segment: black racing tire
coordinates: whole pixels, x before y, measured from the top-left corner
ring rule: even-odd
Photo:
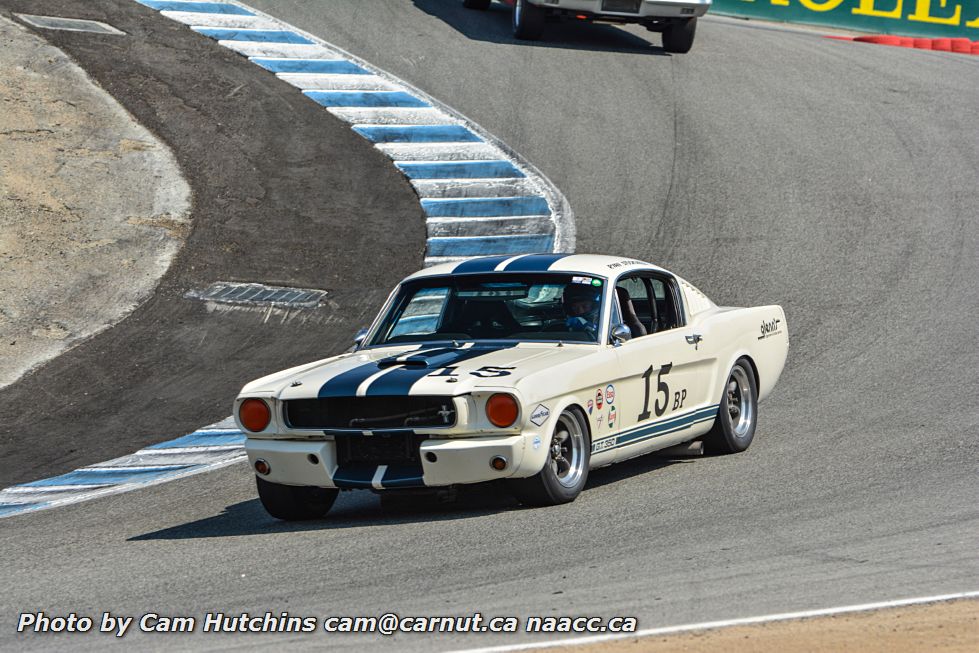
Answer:
[[[550,443],[550,454],[541,471],[531,477],[509,480],[508,485],[511,492],[518,501],[526,505],[535,506],[552,506],[574,501],[583,489],[587,480],[589,469],[591,442],[587,422],[580,410],[572,407],[564,410],[557,419]]]
[[[479,10],[484,10],[488,9],[491,3],[491,0],[463,0],[463,5],[465,8]]]
[[[688,53],[692,47],[695,36],[697,22],[697,18],[689,18],[671,22],[663,31],[662,41],[664,50],[671,53]]]
[[[258,492],[261,502],[266,510],[271,516],[284,521],[295,521],[316,519],[324,517],[333,505],[339,493],[339,489],[301,486],[291,486],[271,482],[256,476],[256,481]]]
[[[540,39],[543,33],[545,18],[545,10],[539,6],[531,4],[526,0],[517,0],[514,5],[512,17],[513,33],[516,38],[526,40],[536,40]]]
[[[735,364],[729,374],[722,393],[717,417],[712,428],[703,439],[706,453],[717,455],[738,453],[747,449],[753,440],[757,423],[757,382],[751,365],[745,358],[741,358]]]

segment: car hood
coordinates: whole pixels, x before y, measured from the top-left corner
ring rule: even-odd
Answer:
[[[437,346],[367,349],[291,369],[248,383],[241,394],[259,394],[284,400],[320,397],[415,395],[463,395],[482,387],[513,386],[524,377],[544,369],[580,358],[597,349],[594,345],[543,343],[468,343],[458,346]]]

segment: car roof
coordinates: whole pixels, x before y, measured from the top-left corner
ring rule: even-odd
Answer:
[[[590,254],[539,253],[539,254],[508,255],[480,257],[436,265],[419,271],[409,276],[406,280],[432,276],[445,275],[488,273],[496,271],[511,272],[541,272],[545,271],[574,272],[605,277],[614,277],[628,269],[648,269],[669,273],[665,270],[650,263],[628,257]]]

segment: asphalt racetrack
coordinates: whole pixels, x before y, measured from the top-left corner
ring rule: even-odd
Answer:
[[[250,471],[243,465],[141,491],[3,520],[0,539],[8,567],[17,570],[0,599],[0,648],[23,646],[95,650],[112,644],[108,636],[17,636],[13,622],[20,611],[193,615],[214,611],[314,615],[446,614],[636,616],[644,628],[977,589],[979,520],[977,375],[979,150],[979,65],[970,57],[826,40],[820,35],[716,18],[702,21],[692,53],[669,57],[658,48],[659,37],[640,29],[582,25],[552,26],[545,42],[530,45],[512,40],[506,11],[468,12],[455,2],[261,0],[250,4],[400,76],[476,121],[540,168],[567,196],[577,216],[578,252],[619,253],[655,262],[688,278],[720,305],[783,304],[791,337],[789,362],[774,395],[761,405],[755,444],[742,455],[690,460],[642,458],[595,472],[576,503],[549,509],[523,509],[492,491],[465,494],[455,505],[420,512],[384,513],[371,493],[343,493],[327,521],[298,524],[276,522],[257,503]],[[530,641],[530,636],[404,635],[386,638],[317,635],[130,635],[122,642],[147,648],[264,647],[273,639],[312,649],[444,650]]]

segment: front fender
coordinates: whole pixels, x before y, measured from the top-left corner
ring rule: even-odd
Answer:
[[[542,470],[549,457],[550,443],[559,415],[570,407],[575,407],[585,414],[584,406],[587,401],[576,395],[569,395],[539,403],[527,407],[528,421],[524,434],[527,439],[524,456],[520,469],[514,473],[513,477],[526,477],[535,475]],[[548,417],[538,426],[528,420],[542,405],[548,412]],[[591,437],[590,426],[586,417],[584,421],[585,432],[588,438],[587,447],[591,448]]]

